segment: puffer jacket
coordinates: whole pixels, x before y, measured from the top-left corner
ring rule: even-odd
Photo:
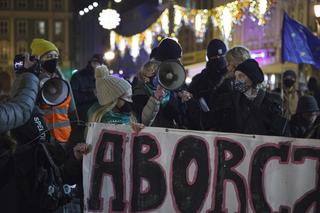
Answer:
[[[23,74],[18,74],[13,86],[12,94],[12,98],[8,102],[0,104],[0,134],[14,128],[21,126],[29,120],[35,105],[35,102],[37,97],[39,86],[39,79],[34,75],[30,73],[21,73]]]

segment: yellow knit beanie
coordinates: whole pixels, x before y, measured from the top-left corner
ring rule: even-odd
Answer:
[[[32,55],[40,56],[40,57],[47,53],[51,51],[57,51],[55,52],[59,53],[59,51],[57,47],[51,42],[44,39],[36,38],[32,41],[31,45]]]

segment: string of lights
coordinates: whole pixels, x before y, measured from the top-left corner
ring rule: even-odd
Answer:
[[[90,13],[88,12],[99,6],[100,5],[96,2],[93,2],[93,3],[89,5],[83,9],[79,11],[79,15],[82,16],[86,14],[86,13]]]
[[[130,49],[130,53],[134,59],[139,55],[139,49],[143,46],[148,53],[150,53],[154,39],[160,40],[164,37],[168,36],[176,39],[180,29],[183,25],[191,27],[194,31],[198,42],[202,42],[209,23],[213,24],[214,27],[218,27],[226,41],[231,40],[230,36],[234,28],[233,26],[241,23],[248,16],[260,26],[265,25],[268,18],[270,18],[271,13],[270,9],[277,0],[236,0],[236,1],[211,9],[191,9],[175,5],[174,6],[174,27],[173,32],[169,35],[169,9],[165,10],[155,23],[143,32],[130,37],[125,37],[120,35],[113,31],[110,32],[110,42],[111,52],[115,50],[116,46],[123,55],[127,47]],[[102,11],[99,18],[100,24],[106,29],[112,30],[120,24],[121,18],[119,14],[114,10],[107,13]],[[112,58],[110,53],[108,53],[108,58]]]

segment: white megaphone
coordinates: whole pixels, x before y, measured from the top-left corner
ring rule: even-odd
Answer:
[[[40,81],[40,86],[41,90],[40,91],[41,97],[44,102],[45,103],[50,106],[55,106],[59,105],[65,101],[68,98],[70,91],[68,84],[66,81],[60,78],[45,78]]]
[[[186,78],[186,72],[182,64],[177,60],[166,60],[161,63],[158,68],[157,74],[157,78],[160,85],[164,88],[168,90],[176,90],[180,88],[184,83]]]

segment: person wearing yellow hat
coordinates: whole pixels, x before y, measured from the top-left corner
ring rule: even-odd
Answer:
[[[76,120],[77,115],[76,110],[74,99],[72,93],[69,93],[68,97],[61,103],[57,105],[50,105],[46,103],[40,103],[40,108],[43,112],[46,123],[50,130],[52,137],[61,143],[65,143],[68,141],[71,134],[71,127],[70,120]],[[41,70],[40,79],[49,78],[59,78],[65,80],[58,66],[59,51],[55,44],[51,42],[44,39],[34,38],[31,44],[32,55],[38,56],[40,58]],[[69,91],[71,91],[71,87],[68,81]]]
[[[57,65],[59,57],[59,51],[57,47],[51,42],[44,39],[37,38],[33,40],[31,44],[32,55],[34,55],[40,57],[41,64],[42,69],[50,73],[54,73],[56,70]]]

